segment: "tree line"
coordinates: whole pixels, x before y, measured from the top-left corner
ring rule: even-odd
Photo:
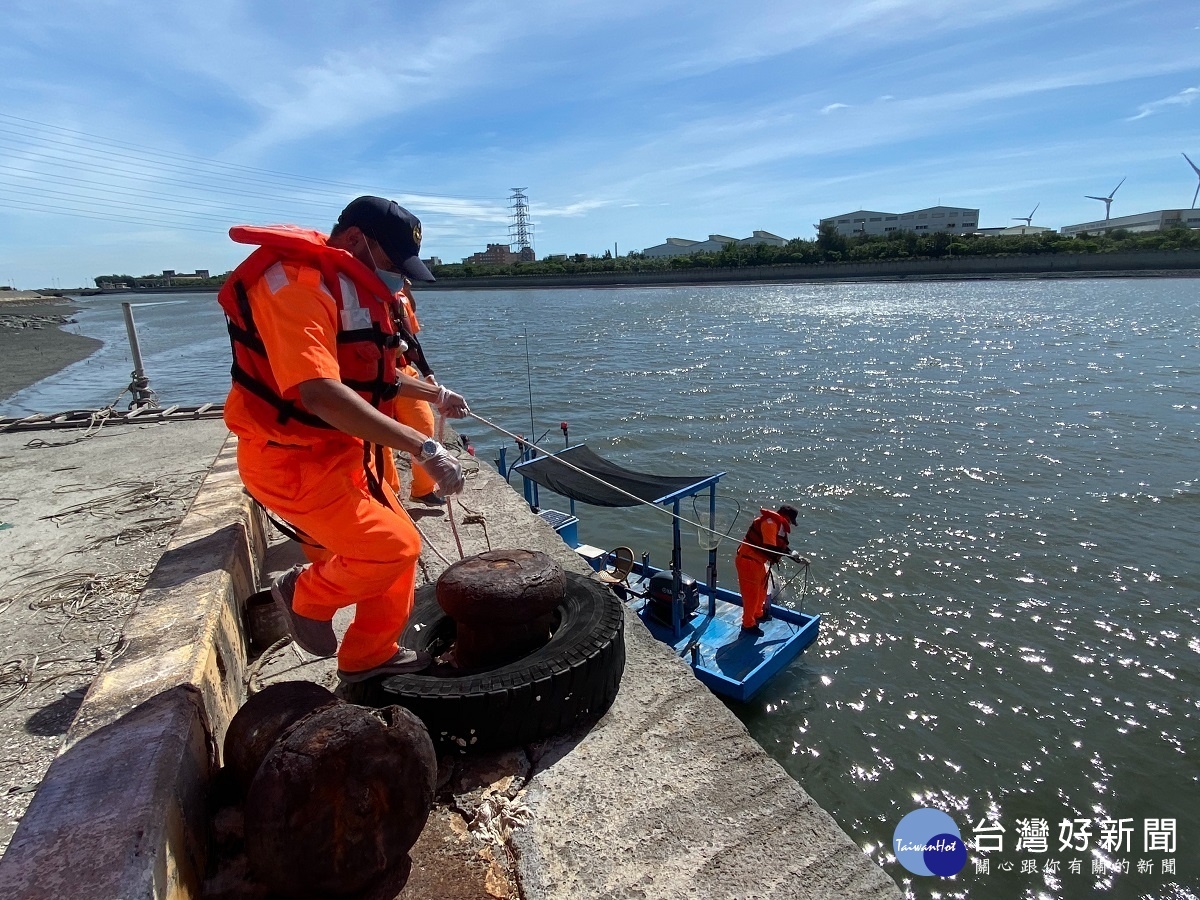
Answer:
[[[905,230],[882,235],[842,235],[832,226],[824,226],[813,240],[795,238],[783,246],[727,244],[721,251],[669,257],[647,257],[637,252],[614,258],[610,252],[599,258],[574,257],[497,265],[467,264],[443,264],[432,268],[436,277],[450,278],[495,275],[555,275],[618,271],[641,272],[687,269],[724,268],[831,263],[1053,254],[1058,253],[1095,253],[1182,250],[1200,250],[1200,231],[1182,225],[1159,231],[1132,233],[1119,229],[1101,234],[1082,234],[1072,237],[1049,231],[1037,234],[992,236],[921,233]]]

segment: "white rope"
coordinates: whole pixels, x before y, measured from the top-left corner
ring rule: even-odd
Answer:
[[[664,506],[643,499],[604,480],[541,448],[531,441],[510,432],[474,412],[468,411],[467,415],[485,425],[515,440],[519,446],[524,445],[532,448],[558,463],[640,504],[664,513],[673,519],[710,533],[722,539],[728,538],[739,544],[761,552],[774,553],[779,551],[757,545],[744,540],[737,539],[679,515]],[[807,562],[802,563],[807,567]]]
[[[453,500],[452,496],[446,496],[446,502],[447,514],[453,537],[461,559],[465,558],[463,547],[456,525],[453,509]],[[444,439],[445,417],[439,412],[436,413],[437,431],[437,439],[439,444],[444,444]]]

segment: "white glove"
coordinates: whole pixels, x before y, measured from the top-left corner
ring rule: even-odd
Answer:
[[[464,418],[469,411],[464,396],[450,390],[444,386],[439,386],[439,392],[434,403],[440,413],[449,418]]]
[[[789,558],[794,561],[805,565],[809,565],[809,560],[802,555],[796,549],[789,552]]]
[[[443,498],[461,492],[464,482],[464,475],[457,459],[442,446],[438,444],[436,451],[426,458],[418,459],[417,462],[436,483],[435,493]]]

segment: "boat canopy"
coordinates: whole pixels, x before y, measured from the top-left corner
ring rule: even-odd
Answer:
[[[670,496],[691,494],[715,481],[715,476],[657,475],[628,470],[598,455],[585,445],[578,444],[548,456],[541,456],[513,466],[523,476],[563,496],[592,505],[607,507],[627,507],[637,505],[637,501],[608,486],[612,485],[646,502],[662,502]],[[562,464],[560,460],[570,463],[574,469]]]

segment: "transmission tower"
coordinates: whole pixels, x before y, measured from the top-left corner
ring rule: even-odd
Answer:
[[[526,188],[512,188],[512,193],[509,198],[511,211],[510,216],[511,222],[509,226],[510,247],[515,253],[527,252],[532,253],[532,238],[533,226],[529,219],[528,197],[524,192]]]

